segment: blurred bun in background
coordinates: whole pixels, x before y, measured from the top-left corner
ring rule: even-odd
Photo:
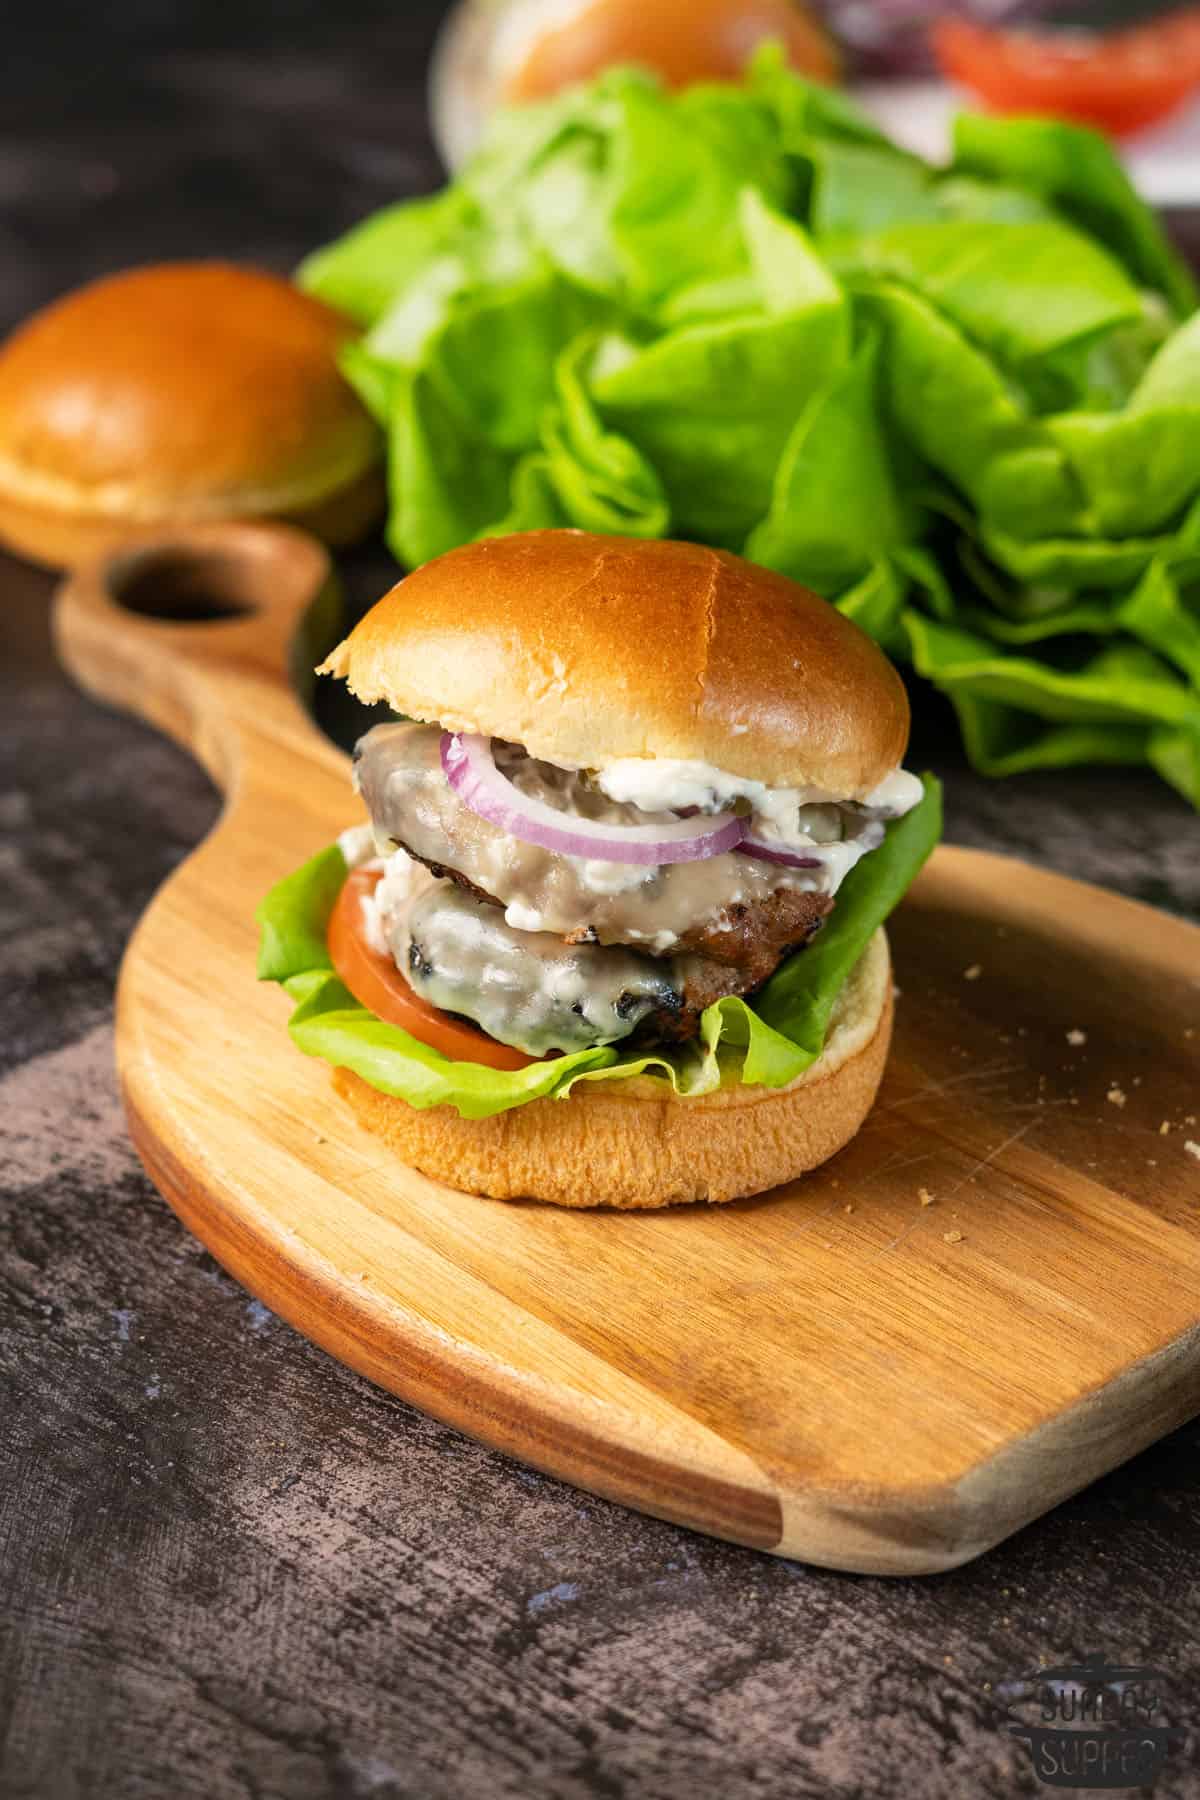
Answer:
[[[68,567],[145,528],[236,518],[282,518],[308,527],[333,545],[361,537],[380,514],[384,499],[380,434],[337,368],[336,352],[355,328],[338,313],[271,273],[216,263],[183,263],[140,268],[98,280],[33,315],[0,348],[0,541],[37,562]]]
[[[615,64],[635,63],[655,70],[673,87],[704,79],[736,79],[759,44],[770,38],[781,43],[792,67],[821,81],[835,81],[839,71],[838,55],[829,34],[800,0],[463,0],[447,21],[434,59],[432,100],[434,126],[440,150],[450,167],[459,165],[476,145],[487,116],[498,105],[544,97]]]

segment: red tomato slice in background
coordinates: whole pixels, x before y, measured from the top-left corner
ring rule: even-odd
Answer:
[[[934,50],[944,73],[970,89],[995,111],[1042,114],[1082,122],[1121,136],[1163,119],[1200,87],[1200,7],[1189,6],[1145,25],[1108,34],[992,28],[959,18],[942,18],[933,29]]]

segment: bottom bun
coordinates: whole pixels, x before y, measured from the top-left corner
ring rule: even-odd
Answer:
[[[336,1070],[333,1082],[363,1125],[383,1138],[401,1161],[454,1188],[490,1197],[535,1199],[573,1208],[653,1209],[691,1201],[722,1202],[773,1188],[825,1162],[855,1135],[871,1108],[883,1074],[890,1042],[893,1010],[891,972],[886,936],[877,931],[837,999],[823,1054],[804,1074],[782,1089],[731,1084],[703,1097],[679,1098],[659,1079],[643,1076],[617,1082],[578,1082],[567,1099],[544,1098],[482,1120],[463,1119],[448,1105],[421,1110],[379,1092],[348,1070]]]

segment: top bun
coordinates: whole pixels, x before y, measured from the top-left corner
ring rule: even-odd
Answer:
[[[235,517],[284,517],[311,525],[334,542],[346,541],[369,524],[382,500],[379,433],[336,366],[336,351],[353,328],[343,317],[272,274],[213,262],[146,267],[102,279],[52,304],[18,329],[0,351],[0,536],[42,561],[65,562],[102,550],[134,528]]]
[[[565,767],[597,769],[625,757],[697,760],[772,786],[816,789],[840,798],[862,798],[901,762],[908,741],[909,709],[903,683],[876,645],[830,604],[788,579],[730,554],[693,544],[547,530],[473,543],[442,556],[401,581],[374,607],[317,672],[343,677],[363,702],[385,702],[404,716],[519,743],[537,758]]]

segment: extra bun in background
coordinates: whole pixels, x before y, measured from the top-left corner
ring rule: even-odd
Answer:
[[[545,1097],[485,1119],[463,1119],[453,1107],[439,1105],[422,1111],[380,1092],[346,1069],[335,1070],[334,1083],[364,1126],[383,1138],[400,1160],[456,1188],[496,1198],[531,1198],[573,1208],[655,1209],[694,1201],[723,1202],[776,1187],[824,1163],[854,1137],[870,1110],[883,1075],[891,1039],[893,1008],[891,968],[885,933],[878,930],[837,998],[822,1055],[795,1081],[782,1089],[729,1084],[711,1095],[680,1099],[660,1080],[642,1076],[616,1081],[578,1081],[566,1100]]]
[[[564,767],[594,769],[629,756],[696,760],[771,786],[815,789],[840,798],[862,799],[903,761],[910,721],[904,684],[878,647],[832,606],[789,579],[724,552],[685,542],[644,540],[560,530],[532,532],[470,544],[436,559],[397,584],[334,651],[319,672],[341,677],[364,703],[384,701],[406,717],[518,743],[534,756]]]
[[[235,518],[282,518],[307,527],[335,546],[355,540],[377,519],[385,501],[379,432],[336,367],[336,352],[354,328],[338,314],[271,273],[217,263],[150,266],[103,278],[52,304],[17,329],[0,350],[0,540],[36,561],[67,567],[147,528]]]
[[[822,26],[800,0],[465,0],[450,14],[436,49],[431,80],[431,110],[439,148],[450,168],[457,167],[476,146],[489,113],[500,105],[544,97],[617,63],[649,67],[675,87],[702,80],[737,79],[757,46],[767,39],[779,42],[793,68],[824,82],[838,79],[838,53]]]

